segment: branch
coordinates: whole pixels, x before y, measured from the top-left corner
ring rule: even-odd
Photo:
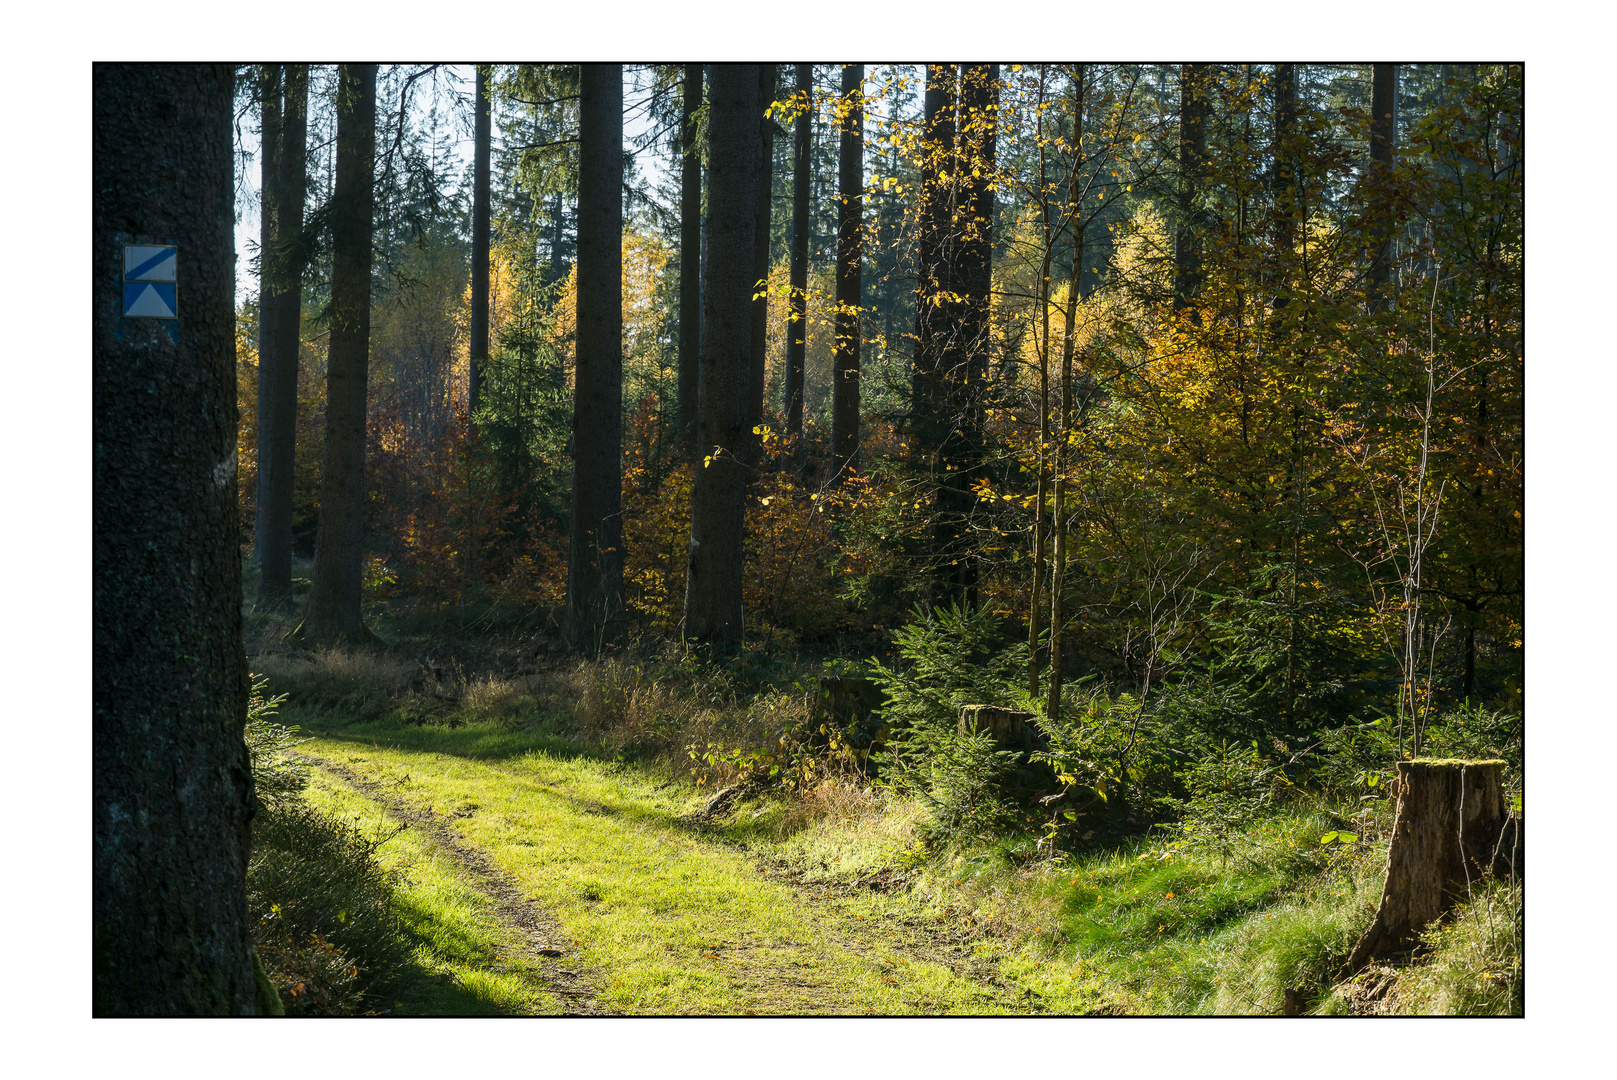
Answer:
[[[575,136],[570,138],[554,140],[540,143],[518,145],[507,149],[524,150],[538,150],[556,146],[578,143],[579,139]]]

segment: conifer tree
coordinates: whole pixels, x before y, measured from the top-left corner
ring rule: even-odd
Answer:
[[[685,64],[680,133],[681,168],[680,221],[680,258],[677,431],[680,446],[691,447],[696,419],[701,314],[702,218],[701,160],[697,138],[697,117],[701,107],[703,75],[701,64]]]
[[[835,337],[833,368],[832,423],[833,475],[840,480],[848,470],[858,467],[860,435],[861,371],[861,283],[864,139],[863,64],[845,64],[842,71],[839,130],[841,135],[839,165]]]
[[[691,499],[691,528],[684,609],[684,634],[690,638],[728,647],[740,642],[743,631],[742,583],[744,506],[750,437],[748,419],[752,345],[751,322],[755,277],[758,177],[762,168],[760,80],[756,65],[714,64],[709,95],[708,252],[704,268],[696,470]]]
[[[796,93],[799,112],[794,125],[793,168],[793,206],[789,277],[790,285],[789,317],[785,385],[786,438],[799,453],[802,434],[807,327],[806,312],[809,240],[809,218],[811,183],[811,148],[813,97],[813,64],[798,64],[796,68]]]
[[[475,415],[480,401],[482,383],[489,356],[490,195],[491,115],[488,84],[489,65],[477,63],[474,105],[474,161],[471,269],[471,294],[468,403],[470,412]]]
[[[603,646],[621,643],[624,631],[622,603],[622,232],[622,110],[622,65],[583,64],[580,73],[580,118],[576,365],[573,428],[574,462],[565,625],[564,631],[573,649],[593,656]]]
[[[332,284],[327,316],[329,327],[325,449],[314,573],[305,618],[299,633],[314,642],[361,641],[372,636],[363,623],[361,614],[367,397],[372,265],[377,64],[343,64],[338,68],[336,169],[332,202]]]
[[[249,675],[243,648],[237,506],[232,129],[234,72],[228,64],[100,64],[92,68],[92,350],[94,456],[92,816],[92,1011],[95,1016],[250,1015],[268,1011],[255,983],[245,881],[254,790],[243,736]],[[178,319],[124,317],[126,245],[173,246]]]

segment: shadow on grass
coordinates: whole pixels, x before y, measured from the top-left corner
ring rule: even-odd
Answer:
[[[306,733],[333,741],[365,745],[385,745],[391,748],[458,757],[476,761],[499,761],[537,752],[562,760],[588,759],[605,763],[612,759],[562,736],[538,731],[511,730],[494,722],[474,722],[454,724],[410,724],[387,720],[353,720],[333,711],[289,704],[282,709],[281,721]]]

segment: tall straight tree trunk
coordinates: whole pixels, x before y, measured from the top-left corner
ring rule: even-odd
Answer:
[[[957,322],[951,329],[951,430],[947,437],[940,503],[948,536],[947,580],[950,594],[973,609],[977,606],[977,560],[971,550],[969,524],[974,498],[971,485],[982,475],[982,397],[986,382],[990,341],[990,303],[994,208],[992,180],[997,160],[998,64],[968,64],[961,69],[957,170],[963,199],[961,223],[956,241],[955,291],[964,299],[952,309]]]
[[[796,82],[802,110],[794,123],[793,206],[790,263],[790,309],[785,384],[786,433],[796,459],[800,461],[803,420],[807,328],[806,315],[806,295],[808,275],[809,221],[812,161],[811,156],[813,97],[813,64],[798,64],[796,71]]]
[[[1180,85],[1179,195],[1178,219],[1175,235],[1175,255],[1173,289],[1173,309],[1176,313],[1185,310],[1200,290],[1202,277],[1202,228],[1198,206],[1201,196],[1207,157],[1206,128],[1210,110],[1209,89],[1211,65],[1202,63],[1181,64]]]
[[[923,102],[920,209],[917,233],[917,274],[916,323],[912,379],[911,427],[913,435],[913,452],[918,464],[934,463],[947,429],[944,356],[948,341],[948,309],[954,283],[949,228],[953,213],[953,161],[955,154],[955,113],[958,91],[958,68],[951,64],[928,64]]]
[[[232,126],[234,71],[228,64],[94,64],[93,69],[92,379],[94,444],[92,822],[92,1009],[95,1016],[250,1015],[266,1011],[255,983],[245,884],[253,790],[243,731],[249,685],[241,622],[240,552],[237,519]],[[176,245],[177,319],[124,318],[125,245]]]
[[[307,256],[302,237],[306,191],[308,65],[286,65],[276,192],[276,233],[260,264],[270,283],[269,331],[260,352],[257,499],[254,548],[261,568],[257,604],[270,609],[286,602],[291,594],[291,534],[293,505],[298,378],[302,315],[302,279]]]
[[[688,450],[692,448],[698,403],[698,355],[700,346],[702,210],[701,162],[696,133],[697,115],[702,104],[702,64],[686,64],[684,70],[681,128],[681,188],[678,377],[678,408],[677,425],[679,445]]]
[[[490,199],[491,111],[488,88],[489,65],[477,64],[474,109],[474,188],[473,195],[471,301],[468,404],[470,413],[475,415],[481,400],[481,390],[489,354]]]
[[[1279,311],[1290,303],[1291,273],[1297,236],[1298,177],[1296,167],[1296,119],[1297,115],[1296,64],[1280,63],[1275,66],[1275,109],[1273,154],[1274,166],[1273,200],[1274,204],[1274,243],[1276,252],[1274,310]]]
[[[863,137],[864,115],[862,92],[864,64],[842,65],[839,171],[835,333],[832,414],[833,474],[839,481],[859,465],[861,386],[861,287],[862,283]]]
[[[758,64],[761,149],[762,168],[759,177],[760,188],[756,210],[757,217],[754,262],[754,292],[757,297],[753,302],[751,324],[751,364],[749,398],[749,429],[752,433],[749,457],[754,476],[762,461],[762,436],[758,430],[763,423],[763,408],[766,368],[767,320],[767,280],[770,268],[770,238],[771,228],[773,143],[774,121],[762,114],[773,102],[776,85],[776,66]]]
[[[273,286],[271,264],[277,237],[276,221],[279,208],[279,198],[283,94],[281,65],[267,64],[261,66],[259,74],[260,121],[260,207],[258,349],[260,361],[260,386],[262,390],[265,353],[273,351],[273,313],[278,294]],[[255,541],[262,530],[262,509],[255,513]],[[254,562],[258,561],[260,553],[255,543]]]
[[[574,464],[565,633],[573,649],[593,656],[604,645],[617,645],[623,640],[621,475],[622,357],[622,65],[584,63],[581,67],[576,366],[573,432]]]
[[[742,580],[744,507],[749,442],[748,411],[751,368],[751,318],[756,250],[758,179],[762,166],[759,87],[757,65],[715,64],[712,69],[709,108],[708,254],[705,263],[696,468],[691,505],[691,530],[684,611],[684,632],[688,637],[726,647],[740,642],[743,631]]]
[[[1067,211],[1073,250],[1064,315],[1061,375],[1061,433],[1056,445],[1053,521],[1054,537],[1051,578],[1049,651],[1049,675],[1045,713],[1052,721],[1060,718],[1062,701],[1064,632],[1066,620],[1064,593],[1068,549],[1067,466],[1072,440],[1074,420],[1074,369],[1077,305],[1082,293],[1082,272],[1085,250],[1082,173],[1080,169],[1084,121],[1084,85],[1085,65],[1078,65],[1073,82],[1074,158],[1068,184]]]
[[[1391,299],[1390,281],[1392,256],[1391,202],[1386,189],[1390,182],[1396,150],[1396,125],[1397,68],[1395,64],[1379,63],[1372,65],[1372,88],[1370,138],[1371,171],[1370,226],[1367,230],[1371,247],[1371,262],[1369,278],[1369,299],[1372,310],[1383,310]]]
[[[338,67],[336,160],[333,197],[331,298],[328,309],[329,333],[325,456],[314,573],[302,634],[313,642],[363,641],[371,637],[361,617],[367,390],[373,230],[376,80],[376,64],[345,64]]]

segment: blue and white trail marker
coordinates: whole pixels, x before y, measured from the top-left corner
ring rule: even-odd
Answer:
[[[124,245],[123,316],[127,318],[149,318],[177,320],[177,245]]]

